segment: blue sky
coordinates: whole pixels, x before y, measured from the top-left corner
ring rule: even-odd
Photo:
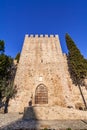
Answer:
[[[21,51],[25,34],[58,34],[59,36],[63,52],[66,53],[67,53],[67,49],[65,41],[65,33],[68,33],[72,38],[75,42],[77,46],[86,59],[87,57],[87,0],[0,0],[0,40],[4,40],[5,42],[5,53],[10,56],[15,57],[17,53]]]

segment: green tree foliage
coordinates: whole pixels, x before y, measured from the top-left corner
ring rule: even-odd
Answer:
[[[13,59],[11,57],[4,55],[6,54],[1,54],[0,57],[0,86],[1,98],[2,98],[7,95],[5,94],[6,92],[4,91],[7,91],[9,85],[13,79],[12,74],[12,73]]]
[[[83,85],[84,81],[85,77],[86,79],[87,71],[87,62],[81,54],[79,49],[78,49],[76,45],[69,35],[67,34],[66,33],[65,37],[68,50],[68,58],[69,72],[70,70],[71,77],[73,81],[73,83],[79,86],[80,92],[82,96],[85,106],[86,107],[87,107],[86,104],[84,97],[84,95],[82,93],[80,86]]]
[[[13,61],[11,57],[6,56],[5,54],[1,54],[0,57],[0,79],[7,78],[5,79],[9,79],[10,71]]]
[[[17,61],[18,64],[19,62],[20,56],[20,52],[19,54],[18,52],[15,58]]]
[[[4,43],[2,42],[0,42],[0,101],[1,103],[4,97],[6,100],[6,102],[9,101],[9,100],[14,94],[16,92],[14,88],[13,87],[14,73],[14,68],[13,59],[10,57],[4,54]],[[6,109],[5,112],[7,109],[6,107]]]
[[[2,40],[0,40],[0,53],[4,53],[4,49],[5,49],[4,45],[4,41]]]
[[[68,56],[69,66],[72,78],[73,78],[74,83],[78,85],[79,84],[81,84],[86,76],[87,72],[87,62],[81,54],[79,49],[77,47],[74,42],[68,34],[66,34],[65,38],[66,36],[66,42],[68,50]]]

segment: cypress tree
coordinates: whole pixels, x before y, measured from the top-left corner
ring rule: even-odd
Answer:
[[[67,33],[65,36],[65,37],[68,50],[68,58],[67,56],[68,60],[69,70],[72,80],[75,85],[78,85],[82,98],[85,106],[87,109],[87,105],[83,94],[81,89],[81,85],[85,84],[84,83],[84,79],[86,78],[87,70],[87,62],[84,58],[82,54],[81,54],[79,49],[78,49],[76,45],[72,39]]]

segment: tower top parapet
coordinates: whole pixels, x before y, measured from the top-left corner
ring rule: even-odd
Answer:
[[[58,38],[58,34],[54,34],[56,35],[52,34],[48,35],[46,34],[42,35],[44,34],[37,35],[39,34],[32,35],[34,34],[26,34],[25,37],[33,37],[31,38],[36,37],[48,37],[53,38],[54,37]]]

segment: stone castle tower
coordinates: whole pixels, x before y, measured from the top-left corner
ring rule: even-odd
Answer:
[[[67,107],[71,107],[75,108],[75,105],[77,102],[76,98],[82,103],[78,88],[76,86],[75,90],[74,87],[72,88],[73,85],[72,85],[68,70],[66,57],[62,52],[58,35],[49,35],[51,36],[45,35],[46,36],[40,35],[41,36],[35,35],[36,36],[30,35],[31,36],[25,35],[25,38],[21,54],[20,59],[18,66],[14,83],[17,88],[17,93],[15,99],[11,100],[10,103],[9,111],[22,112],[24,111],[24,107],[30,106],[29,105],[30,102],[32,105],[33,106],[40,107],[42,106],[47,107],[58,106]]]

